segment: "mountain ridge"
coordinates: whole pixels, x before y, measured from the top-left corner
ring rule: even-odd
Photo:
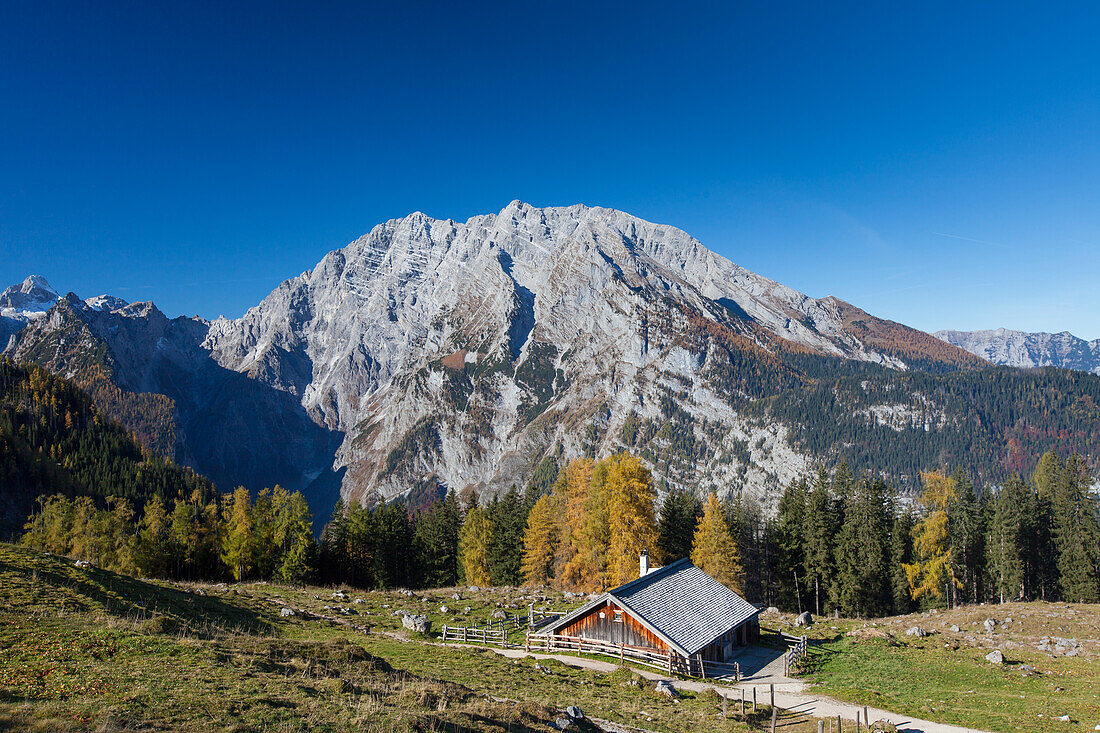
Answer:
[[[118,387],[134,394],[160,393],[172,401],[176,457],[224,485],[275,483],[306,491],[320,516],[335,499],[334,485],[348,501],[437,493],[447,488],[483,496],[529,482],[544,462],[629,449],[644,457],[664,490],[680,486],[723,494],[744,490],[772,504],[780,487],[830,455],[800,446],[795,424],[746,408],[752,403],[843,376],[878,380],[913,371],[948,375],[989,368],[988,361],[913,328],[876,317],[835,297],[814,298],[740,267],[675,227],[655,224],[616,210],[583,206],[536,208],[515,200],[500,211],[459,222],[414,214],[382,223],[276,288],[238,319],[168,318],[153,306],[68,297],[21,332],[4,353],[71,372],[91,355]],[[919,398],[882,394],[877,399],[921,405]],[[87,342],[59,339],[65,328],[84,334]]]
[[[1025,368],[1051,366],[1100,374],[1100,339],[1086,341],[1066,331],[1057,333],[1037,332],[1027,332],[1002,328],[970,331],[941,330],[934,334],[937,338],[997,364]]]

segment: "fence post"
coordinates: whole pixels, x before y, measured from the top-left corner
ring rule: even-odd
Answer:
[[[722,695],[722,713],[724,719],[728,717],[728,708],[727,710],[728,702],[728,697],[724,692]]]
[[[734,662],[734,670],[735,682],[740,682],[741,678],[740,671],[739,662]]]
[[[753,713],[757,713],[757,687],[753,686]]]
[[[863,709],[864,718],[864,722],[870,731],[870,722],[868,714],[868,710],[867,706],[864,706]]]
[[[773,709],[775,706],[775,693],[774,684],[770,684],[770,704]]]
[[[777,716],[777,712],[776,708],[772,707],[771,726],[770,733],[775,733],[776,727]]]
[[[446,639],[447,627],[445,624],[442,629],[442,642],[446,643]]]
[[[817,733],[824,733],[824,725],[825,725],[823,720],[819,720],[818,722],[817,729]]]
[[[620,644],[620,660],[621,664],[625,662],[625,645],[621,643]]]
[[[837,717],[837,733],[842,733],[841,721],[841,717],[839,714]]]
[[[861,722],[860,713],[857,708],[856,715],[856,733],[860,733],[861,729]]]
[[[742,695],[741,698],[741,716],[744,717],[746,713],[746,692],[744,688],[741,688]]]

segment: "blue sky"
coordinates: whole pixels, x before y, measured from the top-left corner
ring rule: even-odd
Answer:
[[[238,315],[277,285],[386,219],[417,211],[455,220],[499,210],[515,197],[536,205],[601,204],[681,227],[737,263],[815,296],[837,295],[873,313],[925,329],[1007,327],[1100,337],[1100,8],[1094,4],[935,3],[493,4],[441,3],[25,3],[2,1],[0,54],[0,283],[42,272],[58,289],[154,301],[169,314]]]

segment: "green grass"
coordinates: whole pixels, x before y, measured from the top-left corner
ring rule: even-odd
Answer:
[[[579,705],[588,715],[651,731],[747,731],[763,727],[766,709],[744,721],[722,718],[717,695],[685,693],[680,701],[669,701],[625,668],[606,675],[551,662],[509,660],[482,648],[446,647],[401,629],[391,610],[400,607],[451,620],[437,608],[441,603],[485,611],[518,603],[530,590],[440,591],[410,597],[395,593],[347,591],[348,600],[331,600],[334,589],[284,587],[270,584],[184,585],[135,579],[92,568],[77,568],[70,560],[0,543],[0,730],[377,731],[542,731],[568,705]],[[273,598],[298,610],[297,616],[283,619]],[[785,728],[792,733],[815,730],[811,722]],[[356,609],[353,615],[323,610],[325,605]],[[548,598],[547,605],[577,603],[579,599]],[[461,603],[449,598],[454,591],[464,594]]]
[[[1077,605],[1072,621],[1067,619],[1064,604],[1007,604],[1003,606],[969,607],[933,615],[915,615],[880,621],[870,628],[852,621],[825,619],[810,632],[819,642],[807,656],[805,678],[814,684],[814,691],[845,700],[932,720],[994,731],[1091,731],[1100,721],[1100,663],[1096,656],[1098,608]],[[1082,657],[1069,657],[1038,652],[1034,646],[1042,636],[1076,637],[1082,644]],[[1013,619],[1007,628],[1000,624],[996,636],[986,634],[980,623],[986,618]],[[992,648],[1002,648],[1006,663],[1001,667],[985,661],[985,656]],[[917,625],[934,633],[922,639],[905,636],[905,629]],[[1026,675],[1020,671],[1023,664],[1032,665],[1040,674]],[[866,636],[846,633],[861,626]],[[1071,723],[1055,720],[1069,714]],[[948,630],[952,624],[960,626],[959,633]]]

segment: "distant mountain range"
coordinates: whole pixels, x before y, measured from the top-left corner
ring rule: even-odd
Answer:
[[[999,328],[994,330],[964,331],[945,330],[936,332],[934,336],[997,364],[1025,368],[1049,366],[1100,374],[1100,339],[1089,342],[1064,331],[1056,334],[1041,332],[1030,333]]]
[[[328,511],[339,492],[352,501],[376,494],[419,502],[447,488],[484,495],[552,479],[557,465],[572,457],[629,449],[644,457],[663,489],[682,485],[701,492],[745,490],[772,505],[781,486],[820,462],[846,461],[912,487],[918,470],[959,463],[992,480],[1022,467],[1036,450],[1081,448],[1100,430],[1100,414],[1058,408],[1095,392],[1100,405],[1100,379],[1085,375],[996,370],[986,360],[924,332],[873,316],[835,297],[816,299],[747,271],[675,228],[650,223],[618,211],[580,206],[540,209],[515,201],[498,213],[458,222],[414,214],[382,224],[278,288],[238,319],[167,318],[153,304],[55,294],[40,277],[5,291],[6,355],[84,380],[103,409],[133,429],[145,443],[209,476],[224,488],[240,484],[254,489],[277,482],[306,492],[318,513]],[[1004,404],[1027,396],[1040,389],[1052,403],[1033,415]],[[962,398],[978,390],[986,403]]]

